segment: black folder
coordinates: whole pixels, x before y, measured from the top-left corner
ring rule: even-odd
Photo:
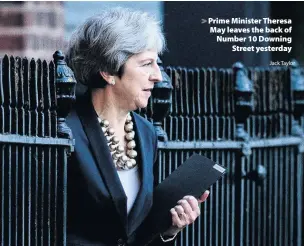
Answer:
[[[153,195],[153,205],[149,214],[143,225],[145,237],[149,237],[151,239],[167,230],[172,224],[170,209],[177,205],[178,200],[182,199],[186,195],[191,195],[198,198],[219,179],[220,179],[225,172],[225,168],[205,157],[197,154],[194,154],[175,170],[162,182],[155,188]]]

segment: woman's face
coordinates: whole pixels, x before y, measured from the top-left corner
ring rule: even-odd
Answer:
[[[153,51],[145,51],[141,53],[134,55],[128,59],[124,66],[124,70],[123,75],[119,79],[116,75],[115,78],[116,83],[113,87],[113,91],[118,97],[120,101],[120,105],[125,108],[129,110],[134,110],[138,108],[143,108],[147,106],[149,97],[151,96],[151,92],[153,88],[155,83],[161,81],[162,79],[161,73],[158,65],[157,64],[157,52]]]

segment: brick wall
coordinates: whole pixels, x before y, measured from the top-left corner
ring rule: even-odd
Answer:
[[[0,56],[7,54],[11,55],[32,58],[40,58],[48,60],[52,59],[52,55],[55,50],[64,48],[64,11],[62,2],[0,2]]]

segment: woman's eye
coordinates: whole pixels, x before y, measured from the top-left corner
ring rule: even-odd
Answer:
[[[150,62],[143,65],[144,66],[148,66],[152,65],[152,62]]]

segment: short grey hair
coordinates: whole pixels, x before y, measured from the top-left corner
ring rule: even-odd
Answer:
[[[146,50],[155,50],[161,55],[166,49],[166,42],[162,30],[160,21],[147,13],[119,7],[104,11],[100,14],[87,19],[82,25],[78,27],[71,37],[66,54],[68,66],[73,70],[77,81],[90,87],[103,87],[107,84],[97,86],[91,84],[96,76],[99,76],[99,71],[107,72],[113,75],[121,75],[122,70],[125,63],[132,55],[140,53]]]

